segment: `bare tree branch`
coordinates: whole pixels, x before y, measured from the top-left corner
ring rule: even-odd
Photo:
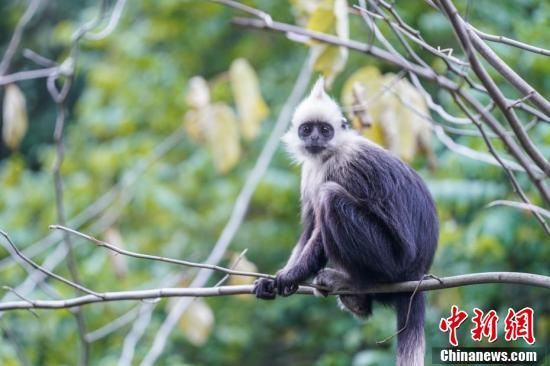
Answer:
[[[543,171],[546,175],[550,175],[550,164],[536,147],[523,128],[513,109],[506,103],[506,99],[496,84],[492,79],[476,56],[472,46],[475,45],[477,50],[489,61],[490,57],[497,56],[486,50],[489,48],[481,41],[475,42],[477,35],[468,29],[454,6],[450,0],[439,0],[453,27],[462,45],[474,71],[491,96],[507,119],[526,152]],[[537,94],[545,102],[538,106],[544,108],[547,101],[530,86],[525,94],[531,96],[536,101]],[[509,73],[506,77],[510,81],[519,79],[523,80],[516,74]],[[509,68],[501,59],[496,64],[499,68],[504,69]],[[550,114],[550,103],[547,111],[544,109],[546,113]]]
[[[511,183],[514,190],[525,203],[531,205],[531,203],[529,199],[521,187],[514,174],[512,170],[505,162],[500,156],[497,152],[493,144],[490,140],[481,123],[477,119],[473,117],[468,109],[457,96],[453,96],[457,104],[467,115],[471,116],[472,120],[480,132],[485,142],[488,147],[490,152],[500,164],[503,168]],[[550,229],[548,225],[544,219],[538,212],[534,211],[532,213],[542,226],[546,233],[550,236]]]
[[[0,311],[23,309],[65,309],[95,303],[116,301],[157,299],[173,297],[205,297],[224,296],[244,294],[253,294],[254,285],[240,285],[236,286],[223,286],[206,288],[202,287],[192,288],[162,288],[137,291],[105,292],[103,298],[89,295],[63,300],[33,300],[31,304],[27,301],[12,301],[0,303]],[[328,295],[336,295],[413,292],[417,286],[419,291],[427,291],[482,284],[511,284],[532,286],[541,288],[550,289],[550,277],[536,274],[516,272],[484,272],[433,279],[425,279],[419,286],[417,281],[410,281],[385,285],[381,285],[360,290],[333,291]],[[297,294],[308,295],[313,295],[313,287],[300,286]]]
[[[457,90],[459,86],[451,80],[434,72],[433,70],[420,66],[392,53],[375,46],[368,45],[364,43],[353,40],[346,40],[329,34],[312,31],[293,25],[274,21],[269,25],[261,20],[248,18],[242,18],[238,17],[233,19],[233,23],[240,26],[268,30],[290,34],[295,34],[325,43],[348,48],[356,51],[369,54],[379,59],[412,72],[426,79],[434,82],[445,89],[453,91]]]
[[[464,71],[464,67],[469,67],[468,63],[456,58],[452,58],[445,52],[438,47],[437,49],[428,44],[422,37],[420,32],[403,21],[393,6],[393,5],[383,0],[368,0],[377,9],[379,17],[389,25],[402,44],[406,42],[400,34],[404,35],[412,41],[416,43],[426,50],[444,61],[450,71],[462,78],[474,89],[488,95],[487,90],[482,86],[474,82],[467,72]],[[517,103],[515,106],[547,122],[550,121],[550,116],[524,103]],[[388,11],[396,22],[392,21],[380,11],[378,4]],[[412,49],[408,46],[404,46],[410,54]],[[513,100],[506,99],[507,103],[512,104]],[[415,86],[419,87],[417,83],[413,81]],[[418,55],[412,55],[417,59]],[[443,117],[448,120],[451,119]]]

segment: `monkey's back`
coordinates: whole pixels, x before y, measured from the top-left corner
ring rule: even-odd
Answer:
[[[421,177],[411,168],[391,153],[371,143],[367,140],[360,139],[354,154],[343,164],[336,163],[327,170],[327,181],[333,181],[342,186],[357,199],[360,213],[371,226],[377,226],[377,240],[391,246],[390,255],[404,265],[389,278],[373,270],[369,279],[378,282],[417,279],[427,272],[431,264],[437,244],[439,227],[435,204]],[[373,243],[372,230],[365,228],[363,232],[365,237],[358,245],[377,245],[380,243]],[[373,266],[369,259],[364,259],[357,270],[362,276]],[[347,243],[340,243],[343,247]],[[350,220],[356,219],[350,216]]]

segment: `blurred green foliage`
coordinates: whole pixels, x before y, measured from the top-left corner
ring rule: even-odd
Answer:
[[[262,93],[272,111],[255,140],[243,142],[239,164],[226,174],[217,173],[208,150],[185,136],[177,146],[150,167],[113,204],[116,219],[110,226],[122,234],[124,246],[130,250],[198,261],[205,259],[229,215],[235,198],[260,151],[306,55],[306,48],[277,35],[238,28],[229,23],[235,11],[203,1],[164,1],[143,0],[128,2],[119,27],[106,40],[83,42],[75,87],[70,96],[65,161],[63,168],[67,217],[75,216],[146,160],[160,142],[181,126],[186,107],[184,95],[190,76],[201,75],[210,81],[220,79],[236,58],[246,58],[258,72]],[[392,341],[379,346],[375,342],[394,332],[395,319],[392,310],[379,307],[369,321],[363,324],[336,309],[335,300],[296,296],[267,303],[240,297],[222,297],[205,300],[215,315],[215,324],[207,343],[197,348],[175,329],[158,365],[392,365]],[[438,169],[431,174],[420,157],[415,163],[437,200],[441,224],[440,244],[432,272],[440,276],[485,271],[522,271],[549,275],[550,249],[548,239],[531,215],[508,207],[484,208],[490,200],[515,197],[502,170],[462,157],[437,144]],[[0,144],[0,228],[8,232],[22,249],[48,234],[48,225],[56,222],[52,166],[55,155],[52,139],[55,110],[42,80],[20,82],[29,110],[29,131],[18,151],[10,152]],[[231,247],[232,252],[249,248],[247,256],[263,272],[275,272],[284,262],[299,234],[299,172],[280,149],[254,196],[245,221]],[[3,314],[0,323],[4,338],[0,345],[0,365],[75,365],[78,344],[75,320],[68,311],[40,312],[38,319],[26,311]],[[436,329],[440,318],[448,316],[452,303],[471,313],[471,308],[494,309],[503,316],[508,308],[534,307],[537,344],[550,344],[550,304],[547,291],[523,286],[481,285],[428,293],[427,347],[447,345],[446,336]],[[550,24],[550,3],[531,0],[511,1],[457,1],[461,11],[483,30],[547,47]],[[128,258],[126,275],[115,276],[115,265],[106,251],[78,240],[76,254],[84,283],[98,292],[163,286],[158,280],[182,268]],[[72,31],[98,11],[96,1],[48,2],[26,30],[22,45],[53,59],[63,60]],[[419,28],[429,44],[460,49],[445,19],[423,3],[400,2],[396,8],[408,23]],[[543,57],[501,45],[492,45],[504,59],[544,95],[550,95],[550,63]],[[116,365],[129,325],[92,344],[92,365]],[[131,302],[90,305],[84,309],[90,330],[97,329],[134,306]],[[21,0],[0,2],[0,52],[4,49],[25,5]],[[336,80],[331,92],[337,96],[347,77],[364,65],[375,65],[385,72],[398,71],[362,54],[351,54],[344,72]],[[143,358],[167,312],[164,301],[154,311],[152,322],[136,349],[135,360]],[[259,0],[246,2],[272,14],[276,20],[295,22],[288,2]],[[1,268],[2,285],[17,286],[27,273],[15,264]],[[545,153],[550,152],[550,128],[540,125],[532,129],[532,137]],[[351,17],[351,35],[358,40],[368,40],[367,29],[358,17]],[[227,85],[213,90],[214,100],[232,104]],[[486,151],[478,138],[453,136],[460,143]],[[10,71],[33,68],[18,52]],[[433,88],[432,96],[449,108],[453,108],[443,92]],[[459,336],[462,345],[470,344],[467,330],[461,329]],[[72,290],[51,282],[64,296],[72,296]],[[504,91],[513,98],[515,91],[503,84]],[[65,266],[58,267],[57,273],[67,275]],[[46,298],[40,290],[30,297]],[[527,187],[529,181],[520,176],[521,183]],[[0,248],[0,259],[9,254]],[[82,231],[92,228],[94,219]],[[504,344],[501,330],[498,344]],[[211,284],[222,276],[214,275]]]

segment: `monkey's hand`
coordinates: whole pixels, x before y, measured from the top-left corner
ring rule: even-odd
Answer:
[[[257,299],[271,300],[275,299],[276,295],[275,286],[275,280],[268,278],[258,278],[254,283],[254,287],[253,291]]]
[[[278,295],[286,297],[292,295],[298,290],[299,286],[300,279],[296,277],[291,268],[288,270],[284,269],[277,273],[274,283]]]

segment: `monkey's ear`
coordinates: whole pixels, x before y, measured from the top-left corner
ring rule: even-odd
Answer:
[[[314,98],[319,98],[319,99],[323,98],[326,94],[324,87],[324,77],[320,76],[314,85],[310,93],[310,96]]]

